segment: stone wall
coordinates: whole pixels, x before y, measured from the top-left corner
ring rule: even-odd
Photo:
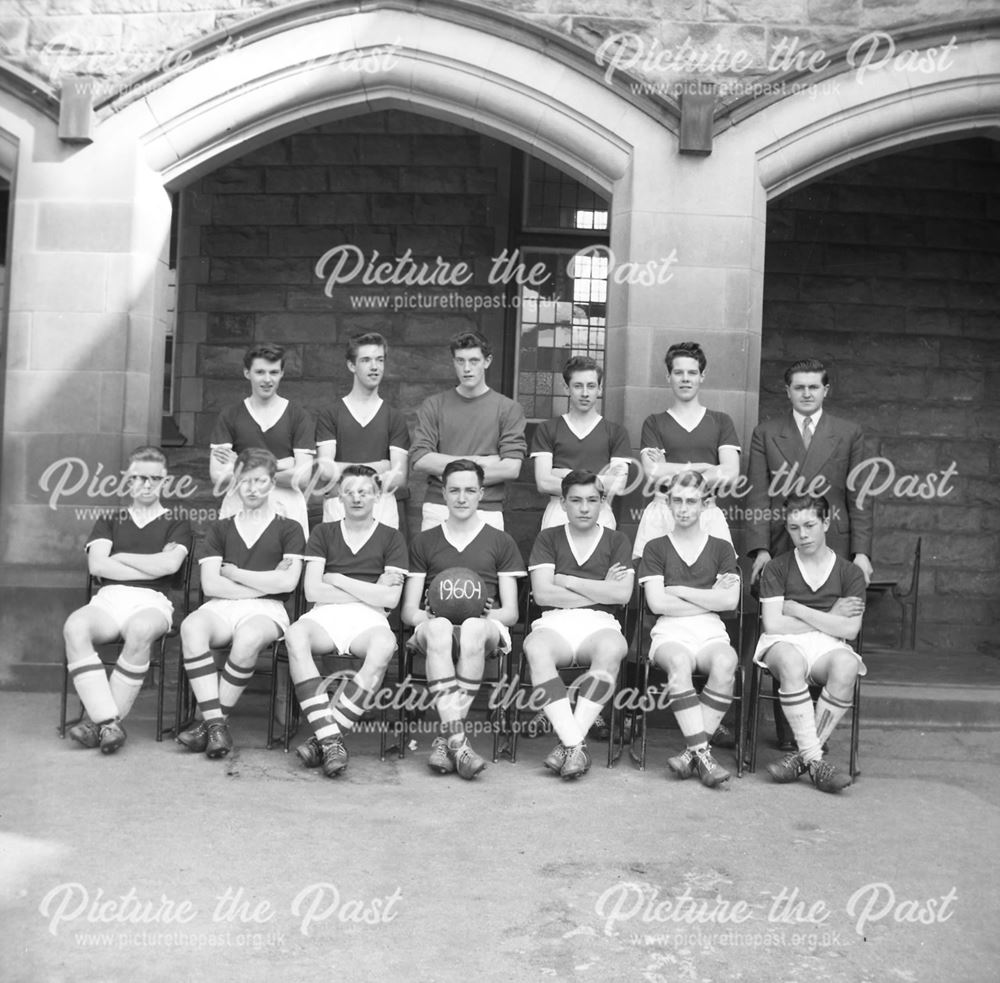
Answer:
[[[456,7],[500,12],[518,21],[543,27],[594,51],[605,71],[614,68],[643,83],[636,91],[675,95],[678,80],[702,78],[734,84],[724,98],[737,99],[752,90],[740,83],[841,63],[845,50],[856,43],[855,62],[863,62],[868,51],[877,63],[890,54],[889,42],[883,38],[873,50],[871,32],[888,30],[901,39],[908,31],[996,15],[994,0],[965,0],[959,11],[951,0],[752,0],[499,0],[491,3],[440,3],[441,10]],[[215,53],[225,56],[242,26],[253,17],[306,5],[288,0],[9,0],[0,7],[0,41],[5,59],[54,83],[69,73],[101,79],[103,97],[114,96],[129,78],[185,64],[175,53],[221,31]],[[330,2],[331,11],[354,9],[354,4]]]
[[[819,356],[832,372],[829,410],[864,424],[870,437],[870,452],[891,462],[897,479],[874,499],[876,531],[874,561],[878,577],[908,577],[916,539],[923,539],[918,644],[943,647],[980,642],[995,647],[1000,614],[1000,518],[1000,288],[1000,155],[994,142],[967,140],[912,150],[864,163],[770,203],[766,245],[760,419],[776,415],[787,407],[781,375],[786,364],[800,357]],[[953,465],[948,494],[919,498],[929,475],[938,479]],[[875,489],[886,484],[891,475],[887,462],[872,472]],[[887,600],[873,613],[883,629],[893,615]]]

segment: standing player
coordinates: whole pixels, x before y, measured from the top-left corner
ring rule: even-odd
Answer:
[[[526,450],[524,413],[518,403],[490,389],[485,380],[486,371],[492,362],[492,350],[487,340],[477,332],[454,336],[449,345],[459,386],[427,398],[418,410],[411,455],[413,469],[430,475],[422,515],[422,532],[441,524],[449,515],[442,489],[443,472],[450,462],[461,459],[477,464],[485,474],[480,512],[482,520],[503,531],[503,508],[507,481],[517,480]]]
[[[362,716],[371,697],[380,684],[397,644],[384,613],[398,605],[408,565],[407,547],[399,531],[379,522],[374,513],[381,491],[375,470],[364,465],[348,464],[340,471],[339,494],[344,519],[320,524],[313,531],[306,549],[305,596],[315,606],[291,626],[285,636],[291,676],[300,705],[315,735],[296,750],[308,767],[322,766],[325,776],[334,778],[348,766],[348,755],[341,733],[351,729]],[[332,702],[316,669],[313,656],[332,654],[360,657],[365,661],[353,679],[341,685]]]
[[[473,749],[465,732],[465,720],[482,680],[486,658],[511,650],[510,626],[518,620],[517,578],[526,574],[515,540],[486,523],[477,510],[484,495],[484,468],[470,460],[456,459],[443,468],[442,486],[448,514],[444,523],[417,535],[411,545],[409,575],[403,593],[402,620],[415,628],[410,644],[426,656],[426,672],[430,691],[435,697],[445,736],[434,739],[428,765],[442,774],[455,771],[464,779],[473,779],[487,764]],[[421,607],[425,586],[440,572],[458,566],[473,569],[485,583],[487,599],[482,617],[468,617],[459,627]]]
[[[709,742],[732,702],[735,672],[739,660],[718,612],[734,610],[739,604],[740,579],[732,544],[709,535],[700,524],[708,489],[702,473],[685,471],[674,477],[666,495],[675,525],[671,532],[646,544],[638,575],[650,610],[660,616],[651,632],[649,660],[668,674],[669,703],[687,745],[684,753],[667,759],[670,770],[683,780],[696,773],[707,787],[720,786],[732,776],[712,758]],[[699,698],[691,676],[697,672],[709,676]]]
[[[865,602],[866,585],[863,571],[826,546],[826,534],[831,525],[829,504],[824,497],[793,496],[785,501],[786,528],[795,550],[779,555],[763,569],[760,591],[764,633],[760,637],[753,660],[766,667],[777,681],[780,702],[799,749],[767,767],[776,782],[793,782],[806,772],[820,791],[836,793],[851,784],[851,778],[823,759],[822,748],[851,704],[856,677],[867,673],[864,663],[848,644],[860,631]],[[823,686],[814,711],[809,692],[809,685]]]
[[[533,459],[536,485],[539,492],[550,496],[550,501],[543,515],[541,529],[566,524],[569,514],[564,501],[562,481],[573,470],[591,471],[602,476],[604,494],[598,521],[607,528],[616,529],[616,521],[611,508],[611,500],[627,480],[631,449],[627,434],[621,425],[608,421],[597,411],[602,392],[603,370],[594,359],[576,356],[567,361],[562,374],[569,392],[569,412],[543,423],[535,431],[531,453]]]
[[[600,478],[594,473],[577,469],[563,476],[561,501],[568,523],[543,529],[534,544],[528,566],[535,600],[544,610],[523,642],[535,690],[544,700],[544,711],[561,741],[543,763],[565,779],[576,778],[588,771],[591,761],[585,743],[586,735],[613,692],[620,665],[627,653],[628,644],[612,611],[630,601],[635,576],[630,561],[630,543],[625,535],[599,524],[603,501]],[[587,690],[580,689],[575,708],[571,707],[567,689],[557,669],[576,665],[589,666],[591,679]]]
[[[275,456],[278,468],[270,501],[275,512],[293,519],[301,525],[304,536],[308,536],[307,507],[303,491],[309,479],[315,447],[313,421],[302,407],[278,395],[278,388],[284,373],[284,349],[279,345],[261,344],[247,351],[244,357],[244,376],[250,382],[251,396],[223,410],[216,421],[210,440],[210,475],[216,490],[228,489],[219,512],[220,518],[230,517],[241,510],[240,497],[235,486],[240,476],[234,470],[238,454],[249,448],[264,448]]]
[[[717,486],[735,481],[739,474],[740,446],[732,420],[727,414],[705,408],[700,401],[700,389],[704,381],[707,361],[701,346],[693,341],[671,345],[666,354],[667,380],[674,397],[674,404],[666,411],[651,415],[644,421],[641,437],[641,458],[647,481],[656,489],[682,472],[695,471],[702,475],[710,492]],[[633,551],[633,556],[641,556],[646,543],[673,529],[673,516],[662,493],[657,491],[640,520]],[[701,527],[712,536],[733,543],[723,511],[711,503],[702,512]]]
[[[831,506],[827,545],[840,555],[852,560],[863,573],[866,585],[871,579],[872,512],[859,507],[856,493],[846,487],[850,472],[864,460],[864,434],[857,424],[833,416],[822,409],[830,388],[828,372],[818,359],[804,359],[786,368],[784,378],[791,409],[784,416],[758,424],[752,435],[748,467],[748,509],[753,520],[747,534],[747,553],[753,557],[752,582],[756,582],[769,559],[792,548],[781,502],[791,494],[823,495]]]
[[[316,443],[320,474],[330,489],[324,504],[323,519],[327,522],[341,520],[346,513],[335,487],[344,469],[353,465],[365,465],[378,473],[381,490],[374,512],[375,520],[395,529],[400,527],[400,511],[395,494],[406,487],[409,434],[403,414],[383,401],[379,394],[379,387],[385,371],[387,344],[381,333],[356,335],[347,342],[347,366],[354,379],[351,391],[317,416]]]
[[[277,514],[270,501],[278,465],[270,451],[257,448],[242,450],[235,463],[241,510],[234,516],[218,520],[210,526],[199,562],[202,589],[208,600],[186,618],[180,628],[185,669],[203,719],[176,738],[191,751],[204,752],[211,758],[224,757],[234,746],[226,720],[254,673],[259,652],[280,638],[290,622],[284,604],[298,583],[305,541],[298,522]],[[223,671],[218,673],[212,649],[230,648]]]
[[[117,516],[98,518],[86,544],[89,573],[105,582],[86,606],[71,613],[63,628],[68,672],[87,715],[68,731],[71,738],[87,748],[99,747],[106,754],[116,752],[127,739],[122,723],[134,703],[150,663],[150,647],[172,626],[173,606],[165,593],[191,547],[192,532],[187,520],[176,518],[160,503],[160,492],[167,475],[166,458],[158,447],[143,446],[130,453],[125,481],[132,503]],[[109,679],[94,647],[121,639],[124,644]]]

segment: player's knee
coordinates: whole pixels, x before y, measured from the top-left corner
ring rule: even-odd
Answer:
[[[425,642],[429,647],[440,648],[446,645],[450,647],[451,643],[453,627],[450,622],[443,618],[434,618],[424,624],[423,629],[423,634]]]
[[[858,660],[850,652],[842,651],[835,654],[831,662],[826,687],[842,690],[850,690],[853,686],[859,671]]]
[[[467,619],[462,623],[460,636],[463,645],[483,646],[488,636],[489,626],[485,618],[477,617]]]
[[[687,654],[679,650],[670,648],[663,648],[656,653],[656,661],[665,671],[672,680],[689,678],[691,674],[691,664]]]
[[[90,644],[90,629],[86,618],[81,611],[76,611],[69,616],[63,626],[63,637],[67,648],[79,648]]]
[[[166,629],[165,623],[158,619],[132,619],[124,628],[122,634],[123,640],[129,644],[139,646],[147,646],[159,639]]]
[[[721,678],[731,679],[735,674],[738,663],[738,656],[731,646],[721,646],[713,652],[710,671],[710,675]]]
[[[231,656],[234,662],[238,661],[245,664],[252,664],[256,659],[258,653],[273,640],[273,636],[266,632],[265,629],[255,624],[246,624],[239,626],[234,636]]]
[[[380,672],[384,672],[388,666],[396,650],[396,639],[390,631],[374,633],[369,643],[365,660]]]

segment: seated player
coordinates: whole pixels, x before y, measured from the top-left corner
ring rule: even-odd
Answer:
[[[441,484],[449,515],[443,524],[416,535],[411,545],[409,573],[403,596],[402,620],[415,628],[410,644],[426,656],[426,673],[446,735],[434,739],[428,765],[443,774],[455,771],[463,778],[472,780],[487,764],[473,749],[465,732],[465,720],[483,678],[485,659],[509,651],[511,644],[509,629],[518,619],[517,578],[526,574],[516,542],[507,534],[485,523],[477,511],[484,492],[484,471],[477,463],[460,458],[445,466]],[[440,572],[458,566],[470,568],[481,577],[486,587],[487,600],[481,617],[470,617],[457,626],[423,608],[424,586]]]
[[[109,754],[118,750],[127,738],[122,722],[132,707],[149,666],[151,646],[172,626],[173,606],[165,593],[174,574],[180,569],[191,546],[192,533],[187,520],[174,517],[160,502],[161,487],[167,476],[166,459],[159,447],[143,446],[130,453],[125,481],[132,503],[118,515],[97,519],[87,543],[89,573],[105,582],[88,604],[69,615],[63,629],[68,672],[86,712],[85,717],[68,731],[71,738],[82,745]],[[94,647],[120,640],[124,643],[109,680]]]
[[[780,702],[799,748],[767,768],[776,782],[793,782],[806,772],[817,789],[835,794],[851,784],[851,778],[823,759],[822,748],[852,702],[855,679],[868,671],[849,643],[860,631],[865,603],[866,581],[862,568],[838,555],[826,545],[826,532],[830,525],[829,504],[825,497],[792,496],[785,500],[786,528],[795,548],[769,561],[762,574],[760,592],[764,633],[760,637],[753,660],[766,667],[778,682]],[[823,686],[814,711],[808,686]]]
[[[351,464],[341,470],[339,492],[344,519],[322,523],[313,530],[306,548],[304,586],[306,598],[315,606],[290,627],[285,636],[291,678],[300,704],[315,735],[296,750],[308,767],[322,766],[325,776],[333,778],[347,768],[348,756],[341,734],[356,725],[381,681],[397,644],[384,612],[398,605],[408,564],[408,551],[400,532],[379,522],[373,514],[382,493],[376,471],[368,466]],[[334,693],[333,702],[317,671],[313,655],[348,654],[365,660],[359,671]]]
[[[235,463],[239,476],[235,487],[242,507],[237,514],[217,521],[210,526],[199,562],[202,591],[209,599],[181,623],[181,635],[184,666],[203,718],[176,739],[191,751],[204,752],[211,758],[224,757],[234,746],[226,721],[254,672],[259,652],[280,638],[289,625],[285,602],[298,584],[305,541],[298,521],[276,514],[270,500],[278,464],[270,451],[252,447],[240,453]],[[218,673],[212,650],[230,647],[224,669]]]
[[[543,529],[534,544],[528,566],[535,600],[545,611],[533,623],[523,645],[535,689],[545,700],[544,711],[561,741],[545,760],[545,766],[565,779],[580,777],[591,765],[584,738],[612,694],[621,662],[627,654],[628,644],[612,611],[630,600],[635,575],[630,562],[631,545],[625,535],[599,524],[603,500],[600,478],[594,473],[575,469],[563,477],[561,501],[568,523]],[[571,707],[567,689],[557,669],[575,665],[590,666],[588,685],[579,687],[575,709]]]
[[[670,705],[686,743],[686,751],[667,760],[670,770],[683,780],[697,773],[703,785],[716,788],[732,776],[714,760],[708,743],[732,702],[737,656],[718,612],[734,610],[739,604],[740,579],[732,544],[709,535],[700,525],[708,487],[699,472],[683,472],[673,478],[666,497],[673,519],[673,531],[646,544],[638,575],[650,610],[660,616],[651,632],[649,660],[667,673]],[[700,696],[694,690],[692,675],[697,672],[709,676]]]
[[[531,452],[537,489],[541,493],[551,496],[542,519],[541,529],[566,524],[568,513],[564,506],[562,481],[572,470],[586,470],[602,475],[601,487],[605,489],[598,522],[610,529],[616,529],[616,521],[611,508],[611,499],[627,480],[631,449],[628,437],[623,427],[604,418],[597,410],[602,392],[603,370],[594,359],[575,355],[567,361],[562,374],[569,393],[569,409],[567,413],[538,425],[533,439]]]

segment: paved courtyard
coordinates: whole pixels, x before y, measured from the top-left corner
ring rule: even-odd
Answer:
[[[774,787],[760,770],[717,792],[664,777],[664,758],[678,734],[655,730],[646,773],[624,760],[611,772],[599,766],[577,784],[562,783],[541,768],[550,740],[522,741],[516,766],[501,760],[473,783],[431,774],[424,764],[430,735],[404,760],[377,761],[375,735],[355,736],[349,772],[337,782],[301,768],[294,756],[264,749],[261,698],[250,696],[233,728],[240,750],[218,763],[154,741],[144,693],[125,748],[113,758],[75,747],[55,736],[56,695],[0,693],[3,806],[0,840],[3,978],[11,983],[324,980],[353,981],[587,980],[684,981],[983,983],[997,979],[1000,955],[997,842],[1000,789],[997,732],[862,728],[860,781],[840,797],[821,795],[807,784]],[[832,749],[834,761],[846,760],[846,730]]]

